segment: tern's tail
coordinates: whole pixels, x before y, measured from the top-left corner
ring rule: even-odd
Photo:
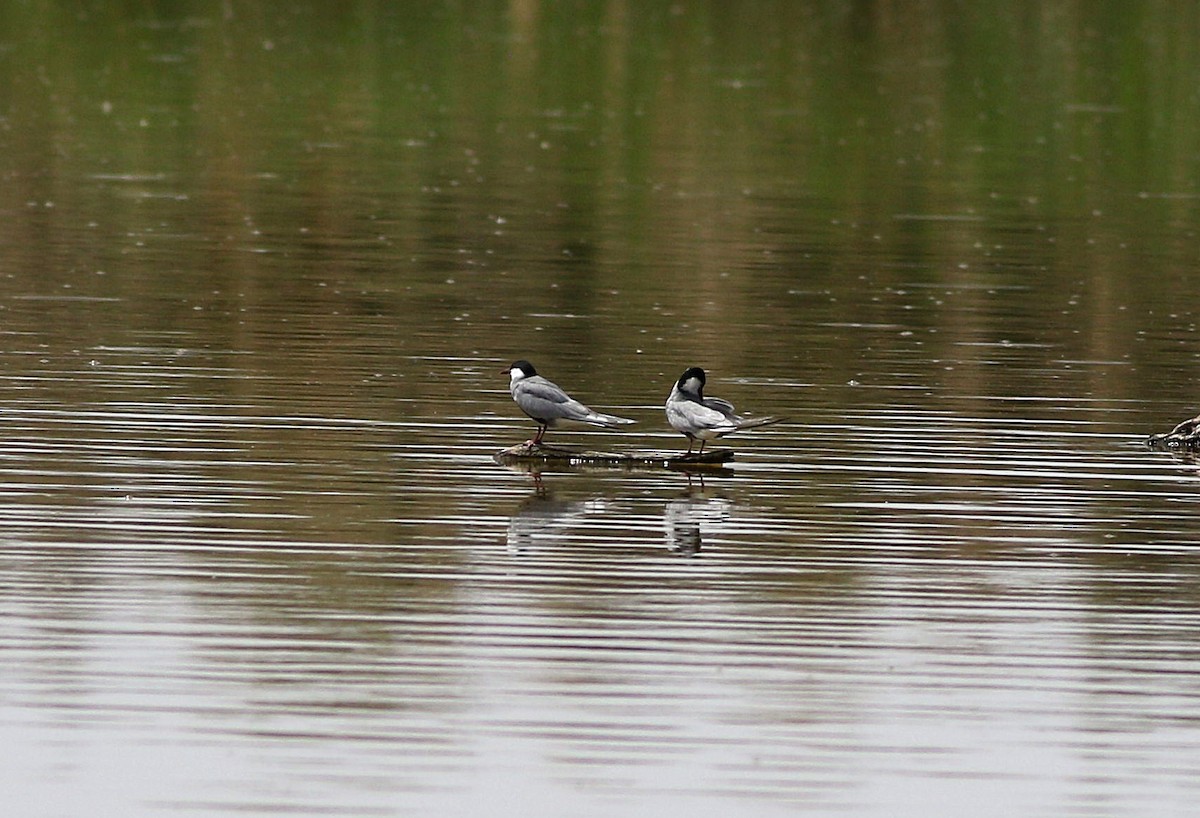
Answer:
[[[612,427],[636,423],[635,420],[620,417],[596,412],[592,412],[594,413],[586,419],[586,422],[607,427]]]
[[[739,420],[736,429],[741,430],[761,427],[775,424],[789,420],[789,417],[767,417],[765,418],[756,418]]]

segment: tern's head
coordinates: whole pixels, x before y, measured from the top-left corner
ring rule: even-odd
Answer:
[[[705,371],[698,367],[690,367],[681,375],[677,382],[677,387],[680,391],[701,396],[706,381]]]
[[[510,378],[510,382],[514,383],[527,377],[535,376],[537,373],[532,364],[527,361],[522,359],[511,364],[503,371],[509,374]]]

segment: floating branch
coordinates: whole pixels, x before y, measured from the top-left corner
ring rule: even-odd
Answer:
[[[1152,435],[1147,442],[1151,448],[1162,449],[1186,449],[1193,450],[1200,449],[1200,416],[1179,423],[1171,432]]]
[[[526,442],[502,450],[494,455],[496,462],[503,464],[538,462],[566,465],[587,465],[617,467],[652,467],[672,469],[676,468],[717,467],[734,460],[734,451],[730,449],[712,449],[701,454],[679,455],[652,452],[640,453],[610,453],[571,450],[548,445]]]

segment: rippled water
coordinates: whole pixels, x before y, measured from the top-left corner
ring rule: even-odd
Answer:
[[[219,16],[59,10],[25,3],[0,36],[0,63],[13,94],[0,118],[0,420],[0,735],[6,803],[24,815],[1186,815],[1200,798],[1200,465],[1188,455],[1149,451],[1144,438],[1196,412],[1196,264],[1195,83],[1164,81],[1147,96],[1121,60],[1198,75],[1177,51],[1197,22],[1121,16],[1125,4],[1005,6],[1006,13],[889,15],[885,9],[752,6],[735,21],[702,4],[487,4],[404,14],[352,3],[345,17],[304,5],[273,21],[228,4]],[[660,406],[684,366],[706,366],[710,393],[790,422],[723,440],[737,459],[719,469],[502,466],[491,456],[535,430],[510,401],[501,368],[521,356],[592,406],[639,420],[629,432],[551,431],[554,443],[613,451],[684,451]]]
[[[91,406],[12,398],[5,407],[3,714],[11,748],[6,776],[38,814],[73,813],[96,801],[117,811],[383,814],[459,810],[649,814],[684,807],[699,814],[786,813],[799,807],[864,815],[948,811],[1134,814],[1147,802],[1184,815],[1195,797],[1196,475],[1189,463],[1146,451],[1134,430],[1149,409],[1076,398],[1054,406],[960,394],[911,398],[840,384],[729,383],[728,388],[795,411],[794,422],[737,441],[735,467],[705,474],[595,469],[531,472],[494,465],[490,453],[527,433],[493,383],[498,361],[423,360],[397,364],[443,383],[457,410],[441,414],[391,402],[392,419],[290,411],[289,385],[271,382],[242,404],[154,398],[174,378],[255,380],[236,358],[152,348],[95,349],[85,371],[43,373],[47,380],[93,378],[107,393]],[[598,445],[668,448],[683,443],[654,429]],[[626,406],[652,428],[658,410]],[[1109,415],[1128,418],[1129,433],[1115,432]],[[317,388],[318,407],[336,402]]]

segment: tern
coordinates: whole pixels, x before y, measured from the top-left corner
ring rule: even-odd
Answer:
[[[537,434],[529,443],[539,446],[548,428],[557,426],[561,420],[609,428],[637,422],[633,420],[597,412],[574,399],[557,385],[538,374],[532,364],[525,360],[517,360],[504,370],[510,377],[510,392],[518,407],[539,425]]]
[[[733,404],[720,398],[713,397],[705,398],[702,391],[706,382],[705,371],[698,367],[691,367],[685,370],[673,387],[665,405],[665,410],[669,424],[689,439],[688,455],[692,455],[692,448],[695,441],[700,440],[700,455],[707,440],[724,436],[740,430],[759,427],[777,423],[787,419],[782,417],[745,418],[736,414]]]

